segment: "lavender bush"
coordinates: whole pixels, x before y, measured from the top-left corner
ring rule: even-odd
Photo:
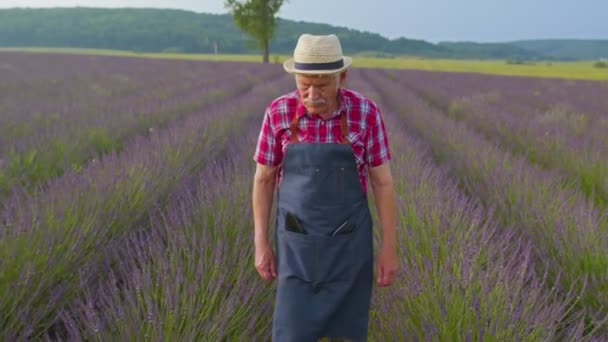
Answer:
[[[383,88],[370,89],[370,83],[357,79],[353,86],[376,98],[384,114],[394,157],[392,162],[398,199],[399,219],[399,246],[402,263],[400,279],[394,287],[379,291],[374,304],[374,340],[465,340],[469,341],[502,340],[506,341],[525,340],[551,340],[560,337],[563,320],[574,301],[569,298],[560,298],[555,290],[547,290],[546,279],[535,275],[536,262],[532,257],[532,245],[498,224],[491,213],[473,199],[468,198],[449,177],[446,168],[440,168],[433,162],[430,147],[410,135],[406,126],[396,113],[382,102]],[[579,317],[572,319],[574,323],[581,321]]]
[[[580,298],[577,303],[578,309],[586,314],[589,329],[594,327],[606,330],[606,306],[608,302],[608,259],[603,251],[608,248],[607,229],[607,217],[596,209],[575,188],[563,189],[559,175],[533,167],[524,159],[513,156],[487,141],[464,126],[444,117],[442,113],[429,106],[411,91],[380,75],[368,72],[368,80],[376,86],[383,85],[382,94],[388,106],[398,112],[409,128],[428,141],[437,160],[450,166],[450,173],[458,177],[467,191],[481,200],[487,207],[496,208],[498,221],[504,227],[511,227],[533,244],[534,255],[539,265],[546,263],[548,268],[537,267],[541,275],[547,272],[548,280],[565,299],[572,288]]]
[[[563,80],[525,79],[501,76],[483,76],[487,79],[474,82],[475,78],[467,74],[443,75],[427,74],[401,74],[393,79],[413,90],[423,98],[452,118],[463,121],[497,143],[511,148],[514,152],[527,156],[528,160],[547,168],[563,171],[565,179],[579,178],[581,190],[601,208],[608,206],[608,162],[605,156],[608,155],[608,103],[605,96],[599,96],[607,87],[597,82]],[[589,94],[597,94],[597,98],[590,99]]]
[[[271,287],[264,284],[253,268],[250,219],[250,181],[253,168],[250,149],[257,136],[257,125],[250,125],[245,132],[245,136],[234,139],[226,157],[209,163],[198,176],[178,187],[167,209],[153,212],[150,226],[134,232],[107,250],[103,272],[111,275],[86,288],[85,296],[69,309],[59,314],[58,319],[65,324],[65,337],[108,340],[122,339],[145,340],[249,340],[264,336],[267,341],[271,316]]]
[[[15,185],[25,185],[29,188],[49,178],[57,176],[67,169],[79,170],[85,162],[111,151],[120,150],[130,136],[150,133],[171,121],[186,115],[196,114],[197,110],[212,103],[220,103],[251,89],[259,79],[279,77],[281,71],[269,67],[252,69],[245,63],[215,65],[211,62],[161,61],[92,56],[79,58],[51,55],[34,58],[27,54],[22,55],[0,54],[0,60],[19,72],[4,80],[4,95],[0,101],[0,153],[4,162],[0,169],[0,196],[7,193]],[[54,77],[32,74],[40,70],[34,66],[47,57],[48,71]],[[69,64],[71,72],[67,75],[56,75],[54,69]],[[215,76],[220,74],[226,75],[217,81]],[[234,82],[233,78],[239,78],[242,82]]]
[[[439,101],[447,95],[456,98],[476,93],[500,93],[505,105],[523,106],[531,108],[546,109],[561,107],[587,114],[595,118],[605,117],[608,100],[604,95],[608,88],[608,84],[604,81],[592,81],[582,80],[511,76],[469,73],[447,73],[411,70],[385,70],[380,72],[395,80],[408,82],[412,85],[418,85],[420,90],[425,90],[422,95],[430,99]],[[435,88],[429,87],[433,83]]]
[[[5,202],[5,210],[0,215],[0,261],[3,272],[0,276],[0,285],[2,316],[0,330],[5,337],[37,336],[50,326],[53,312],[67,303],[80,291],[75,270],[99,262],[99,249],[112,240],[125,234],[135,225],[145,219],[145,213],[152,205],[162,205],[169,190],[178,184],[182,177],[199,169],[206,163],[226,156],[226,147],[252,119],[252,107],[259,112],[281,84],[285,85],[290,80],[282,78],[276,81],[258,84],[252,91],[219,108],[203,108],[200,113],[172,123],[169,127],[150,137],[142,137],[119,154],[110,154],[95,164],[91,164],[80,173],[70,172],[50,182],[46,188],[32,195],[21,192]],[[91,272],[90,277],[100,276],[95,272]]]

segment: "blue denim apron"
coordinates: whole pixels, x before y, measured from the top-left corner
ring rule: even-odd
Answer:
[[[341,117],[342,143],[297,143],[297,115],[290,125],[291,143],[287,146],[283,162],[283,177],[278,190],[276,233],[277,290],[273,320],[273,342],[313,342],[322,337],[347,338],[354,341],[363,341],[367,340],[370,303],[373,281],[373,247],[372,220],[367,198],[360,184],[355,157],[346,137],[348,132],[346,116],[342,112]]]

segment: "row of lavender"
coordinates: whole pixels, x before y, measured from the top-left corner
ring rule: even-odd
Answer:
[[[208,62],[174,61],[95,56],[70,56],[0,53],[0,63],[9,71],[3,79],[0,101],[0,194],[5,196],[13,186],[27,186],[31,188],[48,179],[59,175],[67,169],[80,170],[83,164],[108,152],[121,149],[133,135],[148,134],[174,120],[196,112],[199,108],[228,99],[251,89],[257,80],[280,77],[280,69],[264,67],[251,68],[245,63],[228,64]],[[43,60],[46,70],[40,70],[39,66]],[[241,82],[233,82],[236,77]]]
[[[197,177],[177,188],[166,209],[152,211],[149,226],[145,227],[145,233],[133,232],[123,241],[107,251],[106,263],[100,271],[110,276],[88,285],[85,289],[85,295],[59,314],[58,319],[66,325],[64,335],[70,339],[205,341],[269,339],[269,326],[272,313],[272,286],[263,282],[253,268],[251,193],[254,165],[251,159],[261,120],[257,115],[242,135],[233,139],[229,154],[208,164]],[[113,261],[120,261],[119,265],[112,265]]]
[[[492,339],[503,341],[577,339],[582,335],[582,319],[573,318],[565,330],[560,322],[574,303],[574,298],[559,298],[557,290],[547,289],[546,278],[540,277],[534,272],[538,264],[532,257],[533,245],[505,228],[498,219],[476,199],[466,195],[450,177],[448,168],[439,166],[434,162],[432,150],[425,142],[414,137],[400,115],[397,108],[384,101],[387,85],[373,82],[370,75],[364,73],[351,84],[372,97],[382,109],[394,156],[392,164],[398,201],[399,248],[401,265],[400,281],[393,287],[379,292],[374,304],[374,324],[378,331],[373,333],[380,340],[452,340],[481,341]],[[408,96],[400,98],[406,106],[415,105]],[[374,71],[373,76],[378,77],[381,72]]]
[[[608,337],[606,309],[608,302],[608,258],[605,252],[608,248],[608,219],[602,211],[594,207],[576,187],[564,187],[560,173],[535,167],[524,158],[505,151],[503,146],[492,143],[463,124],[446,117],[440,110],[431,106],[412,89],[373,71],[365,71],[365,78],[373,85],[382,89],[380,96],[393,111],[397,112],[409,131],[427,141],[433,152],[434,158],[447,169],[449,174],[457,179],[467,193],[495,212],[496,221],[505,232],[514,232],[532,245],[533,262],[539,275],[546,277],[546,287],[556,291],[563,300],[576,299],[576,309],[564,316],[561,324],[566,325],[571,319],[585,318],[584,332],[591,334],[593,328]]]
[[[58,315],[82,296],[88,285],[106,277],[102,267],[110,261],[107,257],[113,247],[121,244],[130,233],[144,229],[150,220],[148,214],[154,208],[162,208],[171,201],[171,193],[199,170],[231,154],[230,146],[255,119],[260,118],[265,105],[279,89],[290,86],[290,78],[278,77],[277,68],[270,67],[257,72],[259,76],[252,89],[227,101],[201,107],[178,120],[174,120],[152,135],[135,137],[119,153],[115,151],[106,154],[97,162],[86,165],[80,172],[70,171],[55,179],[51,179],[44,188],[33,192],[19,191],[3,201],[3,207],[0,213],[0,325],[0,334],[4,340],[35,338],[43,334],[61,334],[65,327]],[[217,69],[213,79],[220,79],[227,76]]]
[[[526,155],[529,160],[546,168],[556,169],[563,173],[565,181],[576,180],[579,187],[598,207],[608,209],[608,127],[608,99],[605,95],[608,91],[608,87],[605,83],[590,81],[556,80],[497,76],[473,76],[465,74],[446,74],[396,71],[389,74],[401,84],[415,90],[419,95],[451,117],[464,122],[493,141],[511,148],[515,153]]]
[[[394,80],[419,81],[423,89],[432,90],[426,86],[431,83],[436,84],[437,89],[426,94],[432,99],[440,100],[443,96],[448,95],[452,98],[464,97],[476,93],[496,94],[497,89],[502,94],[504,103],[525,106],[542,110],[548,110],[552,108],[563,108],[570,111],[580,112],[596,118],[605,115],[608,104],[608,99],[604,96],[608,87],[608,83],[601,81],[510,76],[468,73],[435,72],[416,70],[384,70],[388,77]]]
[[[193,340],[270,340],[274,284],[264,284],[254,271],[252,260],[250,192],[253,167],[251,156],[261,120],[256,120],[230,148],[231,153],[209,165],[191,182],[177,188],[166,209],[152,212],[149,224],[106,249],[104,262],[98,272],[110,275],[103,279],[86,283],[84,293],[58,314],[57,319],[62,323],[61,336],[74,339]],[[551,290],[545,279],[536,275],[535,269],[541,266],[533,257],[534,245],[504,229],[497,219],[473,199],[469,199],[450,178],[447,169],[438,168],[432,159],[432,150],[408,134],[408,128],[397,112],[386,107],[380,98],[386,90],[370,88],[370,82],[353,72],[351,86],[379,99],[390,134],[394,156],[393,167],[399,204],[399,250],[402,263],[398,282],[390,289],[378,289],[374,298],[370,340],[534,340],[579,339],[584,333],[584,322],[577,316],[563,322],[576,299],[559,297],[559,289]]]

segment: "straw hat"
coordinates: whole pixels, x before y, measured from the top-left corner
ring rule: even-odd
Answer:
[[[299,38],[293,54],[293,58],[286,60],[283,64],[285,70],[291,74],[329,74],[341,72],[349,67],[352,63],[352,58],[347,56],[343,56],[340,42],[337,36],[333,34],[329,35],[320,35],[302,34]]]

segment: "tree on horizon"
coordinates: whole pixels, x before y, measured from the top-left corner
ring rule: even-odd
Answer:
[[[276,19],[275,15],[286,0],[248,0],[244,1],[232,0],[225,0],[224,6],[231,11],[234,22],[239,29],[253,37],[256,42],[258,47],[262,50],[262,59],[263,63],[269,63],[269,46],[275,32],[276,26]]]

